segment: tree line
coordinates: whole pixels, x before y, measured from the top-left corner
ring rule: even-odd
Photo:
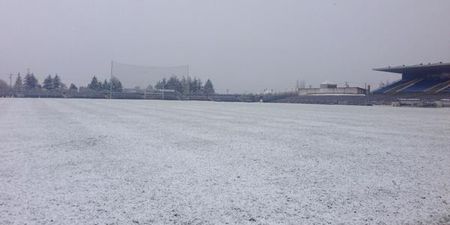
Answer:
[[[103,91],[107,92],[111,91],[116,92],[122,92],[123,90],[122,84],[120,80],[115,77],[112,77],[109,81],[106,79],[102,82],[98,80],[96,76],[94,76],[91,81],[87,86],[87,88],[96,91]]]
[[[87,84],[87,86],[78,88],[75,84],[71,83],[68,88],[62,81],[58,74],[53,75],[48,75],[41,84],[33,73],[28,73],[22,78],[20,72],[17,76],[13,86],[11,87],[4,81],[0,79],[0,91],[5,92],[11,90],[18,93],[33,91],[64,92],[75,92],[88,90],[98,92],[123,92],[124,89],[121,82],[118,78],[114,77],[110,79],[106,79],[102,82],[95,76],[92,77],[91,82]],[[214,86],[211,80],[209,79],[203,84],[202,80],[198,78],[185,77],[179,78],[177,76],[173,76],[168,79],[164,78],[155,84],[153,88],[150,84],[146,89],[146,91],[150,91],[172,90],[184,95],[210,95],[215,94]]]
[[[71,83],[68,88],[62,81],[58,74],[53,76],[49,75],[43,80],[42,85],[33,73],[27,73],[22,79],[22,75],[19,72],[14,83],[11,88],[5,81],[0,79],[0,90],[3,91],[12,90],[16,92],[39,91],[52,91],[56,92],[69,91],[78,91],[82,89],[89,89],[93,91],[110,91],[121,92],[123,88],[121,82],[116,78],[108,79],[110,80],[105,79],[103,83],[98,81],[97,77],[93,75],[92,81],[85,87],[80,87],[80,89],[73,83]]]
[[[19,73],[13,86],[13,90],[18,92],[36,90],[42,90],[42,89],[51,91],[55,90],[56,91],[67,89],[66,85],[62,82],[60,78],[57,74],[53,77],[50,75],[47,76],[41,85],[38,80],[34,75],[33,73],[28,73],[23,79],[22,77],[20,73]]]
[[[175,76],[173,76],[168,79],[164,78],[156,83],[155,88],[160,89],[173,90],[185,95],[210,95],[215,94],[214,86],[211,80],[208,78],[204,85],[201,79],[194,77],[195,78],[187,77],[182,77],[181,79]]]

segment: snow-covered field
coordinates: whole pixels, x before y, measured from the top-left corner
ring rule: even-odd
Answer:
[[[115,100],[49,99],[0,99],[0,224],[330,224],[450,224],[450,109],[439,109],[244,103]]]

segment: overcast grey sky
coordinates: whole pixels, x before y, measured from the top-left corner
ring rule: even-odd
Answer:
[[[326,80],[342,84],[346,81],[353,85],[376,84],[383,80],[400,78],[396,75],[370,71],[373,67],[446,61],[450,63],[450,0],[379,0],[375,1],[347,0],[312,0],[308,1],[296,0],[223,0],[219,1],[209,0],[159,0],[155,1],[133,0],[75,0],[71,1],[57,0],[0,0],[0,78],[5,79],[8,73],[25,72],[28,67],[42,80],[47,74],[59,73],[65,83],[73,82],[79,85],[86,85],[93,74],[103,79],[108,77],[110,61],[114,60],[127,63],[158,66],[188,64],[191,68],[191,75],[205,79],[211,78],[219,91],[244,92],[254,92],[269,88],[284,90],[294,88],[296,80],[303,80],[315,86]]]

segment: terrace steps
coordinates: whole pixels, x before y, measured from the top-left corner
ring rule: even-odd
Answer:
[[[415,80],[408,81],[403,83],[403,82],[383,92],[386,94],[394,94],[400,92],[405,89],[423,80],[424,79],[413,79]]]
[[[446,81],[445,81],[438,84],[426,90],[425,91],[425,92],[430,93],[439,93],[448,88],[449,86],[450,88],[450,80]]]

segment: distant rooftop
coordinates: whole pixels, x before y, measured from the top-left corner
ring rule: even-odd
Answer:
[[[380,68],[378,68],[372,69],[376,71],[388,72],[406,74],[406,73],[415,74],[426,74],[437,73],[435,74],[444,73],[450,73],[450,63],[446,63],[440,62],[439,63],[435,63],[421,64],[406,66],[406,65]]]

